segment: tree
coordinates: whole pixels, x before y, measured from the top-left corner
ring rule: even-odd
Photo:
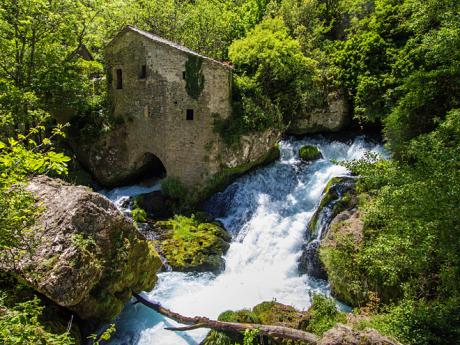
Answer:
[[[5,0],[0,5],[0,88],[1,92],[0,103],[1,122],[3,138],[14,133],[27,133],[29,129],[48,119],[50,111],[59,117],[70,110],[85,110],[91,102],[91,91],[88,73],[100,70],[99,64],[82,60],[79,56],[79,52],[84,46],[87,37],[89,24],[96,15],[96,1],[80,1],[66,0],[56,1],[34,0]]]

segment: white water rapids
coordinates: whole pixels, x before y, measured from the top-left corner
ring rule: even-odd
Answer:
[[[346,143],[316,137],[306,139],[288,139],[281,142],[281,159],[270,165],[252,172],[237,180],[222,193],[218,193],[209,200],[207,205],[208,211],[219,214],[219,219],[233,236],[233,240],[225,258],[226,268],[220,275],[165,272],[159,274],[159,280],[154,290],[145,294],[150,300],[158,301],[167,308],[188,316],[205,316],[215,319],[222,311],[250,308],[263,301],[275,300],[279,302],[292,305],[299,309],[309,308],[312,291],[328,294],[327,283],[298,273],[297,266],[308,223],[320,200],[322,192],[330,178],[348,174],[346,169],[331,162],[333,161],[359,159],[368,151],[383,153],[383,147],[360,136]],[[164,327],[178,324],[139,304],[129,304],[116,321],[117,330],[109,344],[116,345],[165,345],[198,344],[206,336],[206,329],[180,333],[164,330]],[[317,145],[325,157],[310,164],[302,163],[298,156],[299,147],[306,144]],[[135,186],[104,193],[118,205],[123,197],[147,192]]]

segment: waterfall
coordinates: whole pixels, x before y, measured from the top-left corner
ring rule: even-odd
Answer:
[[[281,156],[279,161],[241,177],[221,193],[217,193],[207,201],[205,208],[222,222],[233,238],[230,248],[225,257],[225,270],[217,276],[210,273],[194,273],[164,272],[159,274],[159,280],[154,290],[147,293],[148,298],[159,302],[170,309],[188,316],[200,315],[215,318],[223,311],[250,308],[263,301],[275,300],[304,310],[309,307],[312,292],[329,293],[327,282],[299,274],[298,265],[309,222],[321,198],[321,194],[331,177],[348,175],[348,171],[342,166],[335,165],[333,161],[360,159],[369,151],[383,153],[383,147],[363,137],[358,137],[348,142],[335,141],[318,136],[299,140],[290,138],[280,142]],[[109,344],[126,345],[160,344],[164,345],[197,344],[206,336],[207,330],[197,330],[181,333],[166,331],[164,327],[177,324],[140,305],[127,305],[116,321],[117,331]],[[305,144],[318,146],[324,158],[309,163],[301,162],[297,151]],[[111,191],[107,196],[113,193],[119,199],[124,197],[120,191]],[[133,195],[132,190],[128,189],[123,193]]]

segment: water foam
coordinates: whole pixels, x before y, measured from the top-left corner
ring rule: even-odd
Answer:
[[[320,137],[301,140],[289,139],[281,142],[281,158],[278,162],[252,172],[238,180],[224,191],[213,196],[207,203],[208,211],[215,214],[233,236],[233,241],[225,257],[226,269],[220,275],[167,272],[159,274],[159,282],[154,290],[147,293],[148,297],[179,313],[190,316],[197,315],[216,318],[223,310],[249,308],[263,301],[274,300],[303,309],[309,306],[312,291],[328,294],[328,283],[298,274],[297,265],[307,225],[319,201],[323,190],[330,178],[348,173],[344,167],[333,164],[331,160],[346,160],[362,158],[367,151],[383,153],[383,147],[360,137],[349,143],[326,140]],[[128,305],[117,320],[117,331],[110,344],[160,344],[165,345],[198,344],[208,331],[196,330],[179,334],[163,330],[164,327],[177,324],[140,305]],[[299,148],[306,144],[318,145],[324,158],[309,164],[301,162],[297,155]],[[120,199],[120,193],[115,193]]]

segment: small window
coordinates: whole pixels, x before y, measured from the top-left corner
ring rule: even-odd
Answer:
[[[192,109],[187,109],[186,112],[186,120],[190,120],[190,121],[194,119],[194,110]]]
[[[182,76],[185,81],[186,77],[186,72],[184,71],[183,70],[182,75]]]
[[[122,89],[123,87],[123,78],[122,71],[121,69],[117,69],[116,72],[117,81],[116,82],[116,88],[118,89]]]
[[[140,72],[139,79],[146,79],[147,75],[147,67],[146,65],[142,65],[141,68]]]

